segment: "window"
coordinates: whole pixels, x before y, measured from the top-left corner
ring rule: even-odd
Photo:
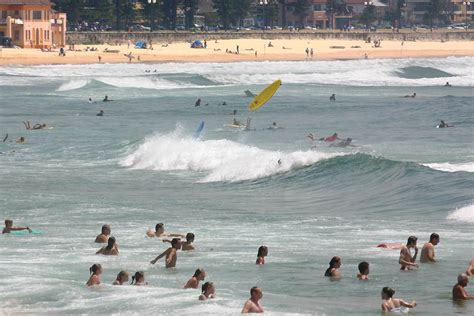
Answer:
[[[33,20],[41,20],[42,18],[42,11],[33,11]]]
[[[317,4],[313,5],[313,10],[316,11],[325,11],[326,7],[326,5],[324,4]]]
[[[14,40],[19,40],[20,38],[20,32],[19,30],[15,30],[14,33]]]
[[[7,17],[7,11],[2,11],[1,13],[1,17],[2,19],[6,19]]]

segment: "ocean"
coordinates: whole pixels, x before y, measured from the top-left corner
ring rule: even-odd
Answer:
[[[454,305],[450,299],[452,286],[474,256],[474,105],[472,57],[436,59],[377,59],[345,61],[60,65],[0,67],[0,137],[9,136],[0,146],[0,218],[44,232],[37,235],[1,235],[0,240],[0,314],[189,314],[238,315],[253,285],[263,288],[262,304],[268,314],[329,315],[380,315],[381,287],[393,287],[396,296],[419,304],[411,313],[418,315],[474,315],[474,301]],[[386,242],[405,242],[409,235],[417,236],[420,249],[433,232],[440,234],[441,242],[436,247],[437,264],[422,264],[418,270],[401,273],[398,261],[399,251],[378,249],[375,245]],[[161,221],[168,232],[196,234],[195,253],[178,252],[177,269],[165,270],[163,259],[153,266],[149,262],[169,245],[158,240],[145,238],[145,231]],[[205,268],[207,280],[215,283],[217,298],[205,302],[197,301],[200,291],[181,289],[197,268]],[[101,246],[93,242],[103,224],[110,224],[121,250],[118,258],[94,255]],[[244,89],[257,93],[278,78],[284,82],[273,98],[259,110],[250,113],[246,108],[251,99],[244,94]],[[111,286],[119,270],[144,271],[149,287]],[[333,147],[322,141],[311,142],[306,136],[311,132],[318,138],[336,133],[342,138],[351,138],[355,147]],[[323,276],[332,256],[342,257],[341,280],[333,283]],[[85,287],[91,264],[103,264],[102,285],[93,289]],[[357,281],[357,266],[362,260],[370,262],[370,281]],[[251,131],[229,127],[236,109],[239,122],[251,117]],[[259,245],[268,245],[269,253],[264,266],[254,265]],[[48,124],[52,129],[27,131],[21,121]],[[193,136],[202,120],[206,124],[199,138]],[[440,119],[456,127],[437,129]],[[23,145],[13,142],[22,135],[27,140]],[[274,121],[282,129],[268,129]],[[113,102],[101,102],[106,94]],[[334,92],[337,101],[328,101]],[[199,97],[202,106],[193,106]],[[473,285],[466,290],[474,295]],[[417,98],[403,98],[414,93]],[[102,109],[104,117],[95,116]]]

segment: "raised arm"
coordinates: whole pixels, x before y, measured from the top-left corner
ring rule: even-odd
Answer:
[[[168,255],[166,254],[170,251],[168,248],[167,250],[163,252],[163,253],[158,256],[153,260],[149,263],[154,264],[158,261],[158,260],[166,255]]]
[[[417,305],[416,301],[412,301],[411,303],[406,302],[402,300],[399,300],[400,304],[401,305],[405,307],[412,308],[413,308]]]
[[[13,227],[9,230],[13,231],[17,231],[28,230],[31,234],[32,230],[28,227]]]

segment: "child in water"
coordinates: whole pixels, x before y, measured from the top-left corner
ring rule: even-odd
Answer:
[[[132,275],[132,280],[131,284],[137,286],[145,286],[149,284],[146,282],[145,281],[144,272],[142,271],[137,271],[134,275],[133,277]]]
[[[8,219],[7,219],[5,221],[5,226],[3,229],[2,234],[6,234],[11,232],[12,231],[17,231],[28,230],[29,234],[30,233],[33,231],[28,227],[14,227],[13,225],[13,221]]]
[[[116,278],[116,279],[113,283],[113,285],[122,285],[127,282],[128,282],[129,278],[129,275],[127,271],[120,271]]]
[[[265,263],[265,258],[268,254],[268,247],[266,246],[260,246],[258,250],[257,258],[256,263],[258,265],[264,265]]]
[[[211,282],[207,282],[202,285],[202,293],[199,297],[199,301],[200,299],[201,301],[216,297],[215,292],[215,288],[213,283]]]
[[[100,283],[100,275],[102,272],[102,268],[100,264],[95,264],[91,266],[89,270],[91,275],[89,279],[86,284],[88,286],[99,285]]]

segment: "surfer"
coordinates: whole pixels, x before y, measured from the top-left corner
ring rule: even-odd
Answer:
[[[332,258],[329,264],[329,268],[326,270],[324,276],[332,278],[337,279],[341,277],[340,271],[339,270],[342,264],[342,261],[340,257],[336,256]]]
[[[357,274],[357,278],[360,280],[367,280],[370,278],[368,278],[370,270],[369,269],[369,263],[367,262],[362,262],[358,264],[359,273]]]
[[[146,234],[149,237],[183,237],[185,236],[181,234],[171,233],[166,233],[164,229],[164,224],[162,223],[157,223],[155,227],[155,231],[149,229]]]
[[[429,242],[424,244],[420,255],[420,262],[423,263],[429,263],[436,262],[435,258],[435,254],[434,247],[435,246],[439,243],[440,239],[439,235],[436,233],[432,233],[430,236]]]
[[[134,275],[133,277],[132,275],[132,280],[131,285],[140,286],[147,286],[148,284],[145,280],[144,272],[142,271],[137,271]]]
[[[38,123],[34,125],[32,129],[35,130],[42,129],[46,129],[48,127],[47,124],[43,123],[44,124],[40,124]]]
[[[239,121],[234,117],[233,120],[232,125],[241,126],[241,122]]]
[[[151,264],[155,264],[159,259],[165,256],[166,256],[165,262],[166,268],[173,268],[176,266],[177,256],[177,250],[181,247],[179,238],[173,238],[171,242],[171,247],[166,250],[150,262]]]
[[[100,274],[102,274],[102,268],[100,264],[94,264],[89,268],[90,274],[91,274],[89,279],[86,284],[88,286],[99,285],[100,283]]]
[[[16,141],[16,143],[25,143],[26,141],[25,137],[21,136],[23,137],[18,138]]]
[[[332,144],[329,146],[334,147],[346,147],[350,146],[351,147],[358,147],[350,143],[352,142],[352,140],[351,138],[347,138],[336,144]]]
[[[465,274],[460,274],[458,277],[458,281],[456,285],[455,284],[452,290],[452,299],[456,301],[463,300],[474,300],[474,296],[469,296],[465,288],[468,284],[469,283],[469,279],[467,275]]]
[[[183,289],[194,288],[192,289],[197,289],[200,281],[204,281],[206,274],[204,270],[199,268],[197,268],[194,274],[187,282],[184,286]]]
[[[257,258],[256,263],[258,265],[264,265],[265,263],[265,258],[268,254],[268,247],[266,246],[260,246],[258,250]],[[279,165],[281,162],[281,160],[279,160]]]
[[[277,162],[279,166],[280,165],[282,164],[282,160],[280,159],[279,158]]]
[[[440,124],[436,126],[439,128],[441,128],[454,127],[454,125],[450,125],[445,122],[446,121],[441,120]]]
[[[122,271],[124,270],[120,271],[116,278],[116,279],[113,283],[113,285],[122,285],[127,282],[129,281],[129,275],[127,271]]]
[[[250,298],[246,301],[242,310],[241,313],[262,313],[264,312],[263,308],[260,303],[260,301],[263,297],[263,293],[261,289],[255,286],[250,289]]]
[[[283,128],[276,125],[278,124],[275,122],[273,122],[271,126],[267,128],[270,130],[274,130],[281,129]]]
[[[411,269],[411,267],[414,267],[419,268],[418,264],[415,263],[418,252],[417,243],[417,237],[413,236],[410,236],[407,241],[407,242],[406,246],[403,246],[400,251],[399,264],[401,265],[401,269],[400,270],[406,271]],[[415,252],[413,256],[411,254],[409,249],[414,248]]]
[[[115,237],[111,237],[109,238],[108,239],[107,246],[104,247],[100,249],[96,252],[96,254],[109,255],[118,255],[119,253],[118,247],[117,246]]]
[[[334,133],[333,135],[325,137],[319,139],[320,141],[331,142],[338,140],[340,140],[340,138],[339,138],[337,133]]]
[[[6,234],[11,232],[12,231],[19,231],[28,230],[29,233],[33,232],[32,231],[28,226],[26,227],[14,227],[13,225],[13,221],[9,219],[6,219],[4,223],[5,223],[5,226],[2,231],[2,234]]]
[[[330,101],[336,101],[336,95],[334,94],[332,94],[329,98]]]
[[[89,104],[92,104],[93,102],[92,98],[89,98],[88,101]]]
[[[114,101],[110,99],[109,100],[108,96],[109,95],[105,95],[104,99],[101,101],[105,102]]]
[[[450,85],[449,82],[445,82],[447,83],[443,86],[448,87],[452,87],[451,83]]]
[[[99,113],[96,114],[96,116],[104,116],[104,111],[102,110],[100,110]]]
[[[104,224],[101,229],[101,233],[100,234],[96,236],[95,243],[107,243],[109,238],[110,232],[111,234],[111,229],[110,225],[106,224]]]
[[[211,298],[215,298],[215,287],[213,283],[211,282],[207,282],[203,284],[201,290],[202,290],[202,294],[199,296],[199,300],[203,301]]]
[[[416,97],[416,93],[411,94],[413,95],[405,95],[404,98],[415,98]]]
[[[468,269],[467,267],[466,274],[469,276],[473,276],[474,274],[474,259],[472,259],[469,264]]]
[[[383,302],[381,306],[383,312],[400,312],[402,311],[401,307],[412,308],[413,308],[417,305],[415,300],[410,303],[403,301],[405,300],[393,298],[393,296],[395,292],[394,290],[388,287],[384,287],[382,290],[381,295]]]
[[[195,107],[197,107],[201,105],[201,100],[202,99],[198,98],[195,103]]]

